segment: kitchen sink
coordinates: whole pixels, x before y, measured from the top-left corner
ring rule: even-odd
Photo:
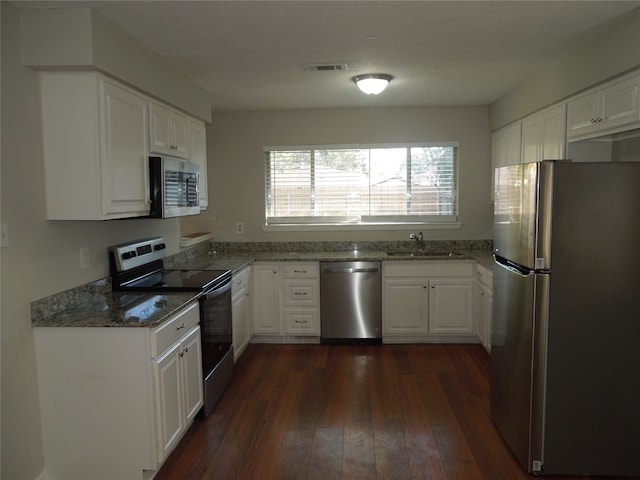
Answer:
[[[417,257],[440,258],[464,258],[464,255],[456,252],[448,251],[389,251],[385,253],[389,256],[400,257]]]

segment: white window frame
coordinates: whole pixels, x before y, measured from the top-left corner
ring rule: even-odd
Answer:
[[[343,217],[324,217],[322,222],[314,222],[315,217],[278,217],[276,222],[269,223],[268,210],[266,165],[264,182],[265,196],[265,222],[262,226],[263,231],[305,231],[328,230],[395,230],[404,226],[411,228],[418,226],[428,229],[460,229],[462,225],[459,219],[459,187],[460,183],[458,178],[460,170],[460,147],[459,142],[423,142],[419,143],[365,144],[308,145],[264,146],[263,151],[266,164],[268,160],[269,151],[289,151],[339,149],[411,148],[430,147],[457,147],[454,169],[455,198],[456,211],[454,215],[404,216],[367,216],[363,215],[351,218]]]

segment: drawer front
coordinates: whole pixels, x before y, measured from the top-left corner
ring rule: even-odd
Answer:
[[[319,266],[317,262],[294,263],[286,262],[284,266],[284,274],[285,278],[318,278]]]
[[[236,273],[233,273],[232,282],[232,297],[236,297],[241,294],[245,292],[249,286],[250,276],[250,268],[245,268],[240,271]]]
[[[306,306],[318,305],[319,295],[319,288],[318,281],[306,282],[302,282],[298,280],[285,280],[284,301],[285,305],[308,305]]]
[[[468,276],[472,277],[474,273],[475,262],[464,260],[448,260],[444,261],[424,260],[413,260],[409,261],[389,261],[383,262],[383,277],[427,277]]]
[[[156,328],[151,333],[151,349],[152,357],[155,357],[175,343],[185,334],[191,330],[195,326],[199,324],[199,305],[197,301],[193,303],[170,319],[166,321]]]
[[[285,308],[285,325],[286,333],[292,335],[300,334],[309,335],[319,335],[320,333],[319,313],[318,308],[294,309],[296,308]]]

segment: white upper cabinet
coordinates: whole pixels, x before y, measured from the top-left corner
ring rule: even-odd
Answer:
[[[204,123],[193,119],[190,119],[189,124],[191,150],[190,161],[200,166],[199,199],[200,209],[205,210],[208,205],[208,191],[207,184],[208,180],[207,173],[206,129]]]
[[[522,121],[522,162],[527,163],[545,160],[555,160],[565,158],[566,131],[566,107],[564,103],[544,110],[528,117]]]
[[[609,133],[615,133],[637,127],[640,120],[640,106],[638,94],[640,83],[640,74],[636,74],[618,80],[606,83],[602,86],[575,97],[568,102],[567,121],[567,136],[573,140],[584,139]]]
[[[493,168],[517,164],[521,163],[521,145],[522,139],[521,122],[517,122],[495,132],[492,136],[492,160]]]
[[[189,119],[187,116],[173,109],[155,102],[150,102],[149,115],[150,120],[149,139],[149,150],[154,153],[165,154],[188,159],[190,158],[191,138],[191,133]]]
[[[40,72],[43,138],[47,208],[47,218],[53,220],[102,220],[149,215],[148,155],[147,132],[148,100],[136,92],[95,72]]]

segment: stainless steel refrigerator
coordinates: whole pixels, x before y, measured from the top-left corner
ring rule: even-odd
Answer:
[[[526,470],[530,473],[640,476],[640,162],[575,163],[568,161],[544,161],[495,169],[494,266],[493,321],[491,347],[491,414],[506,443]]]

